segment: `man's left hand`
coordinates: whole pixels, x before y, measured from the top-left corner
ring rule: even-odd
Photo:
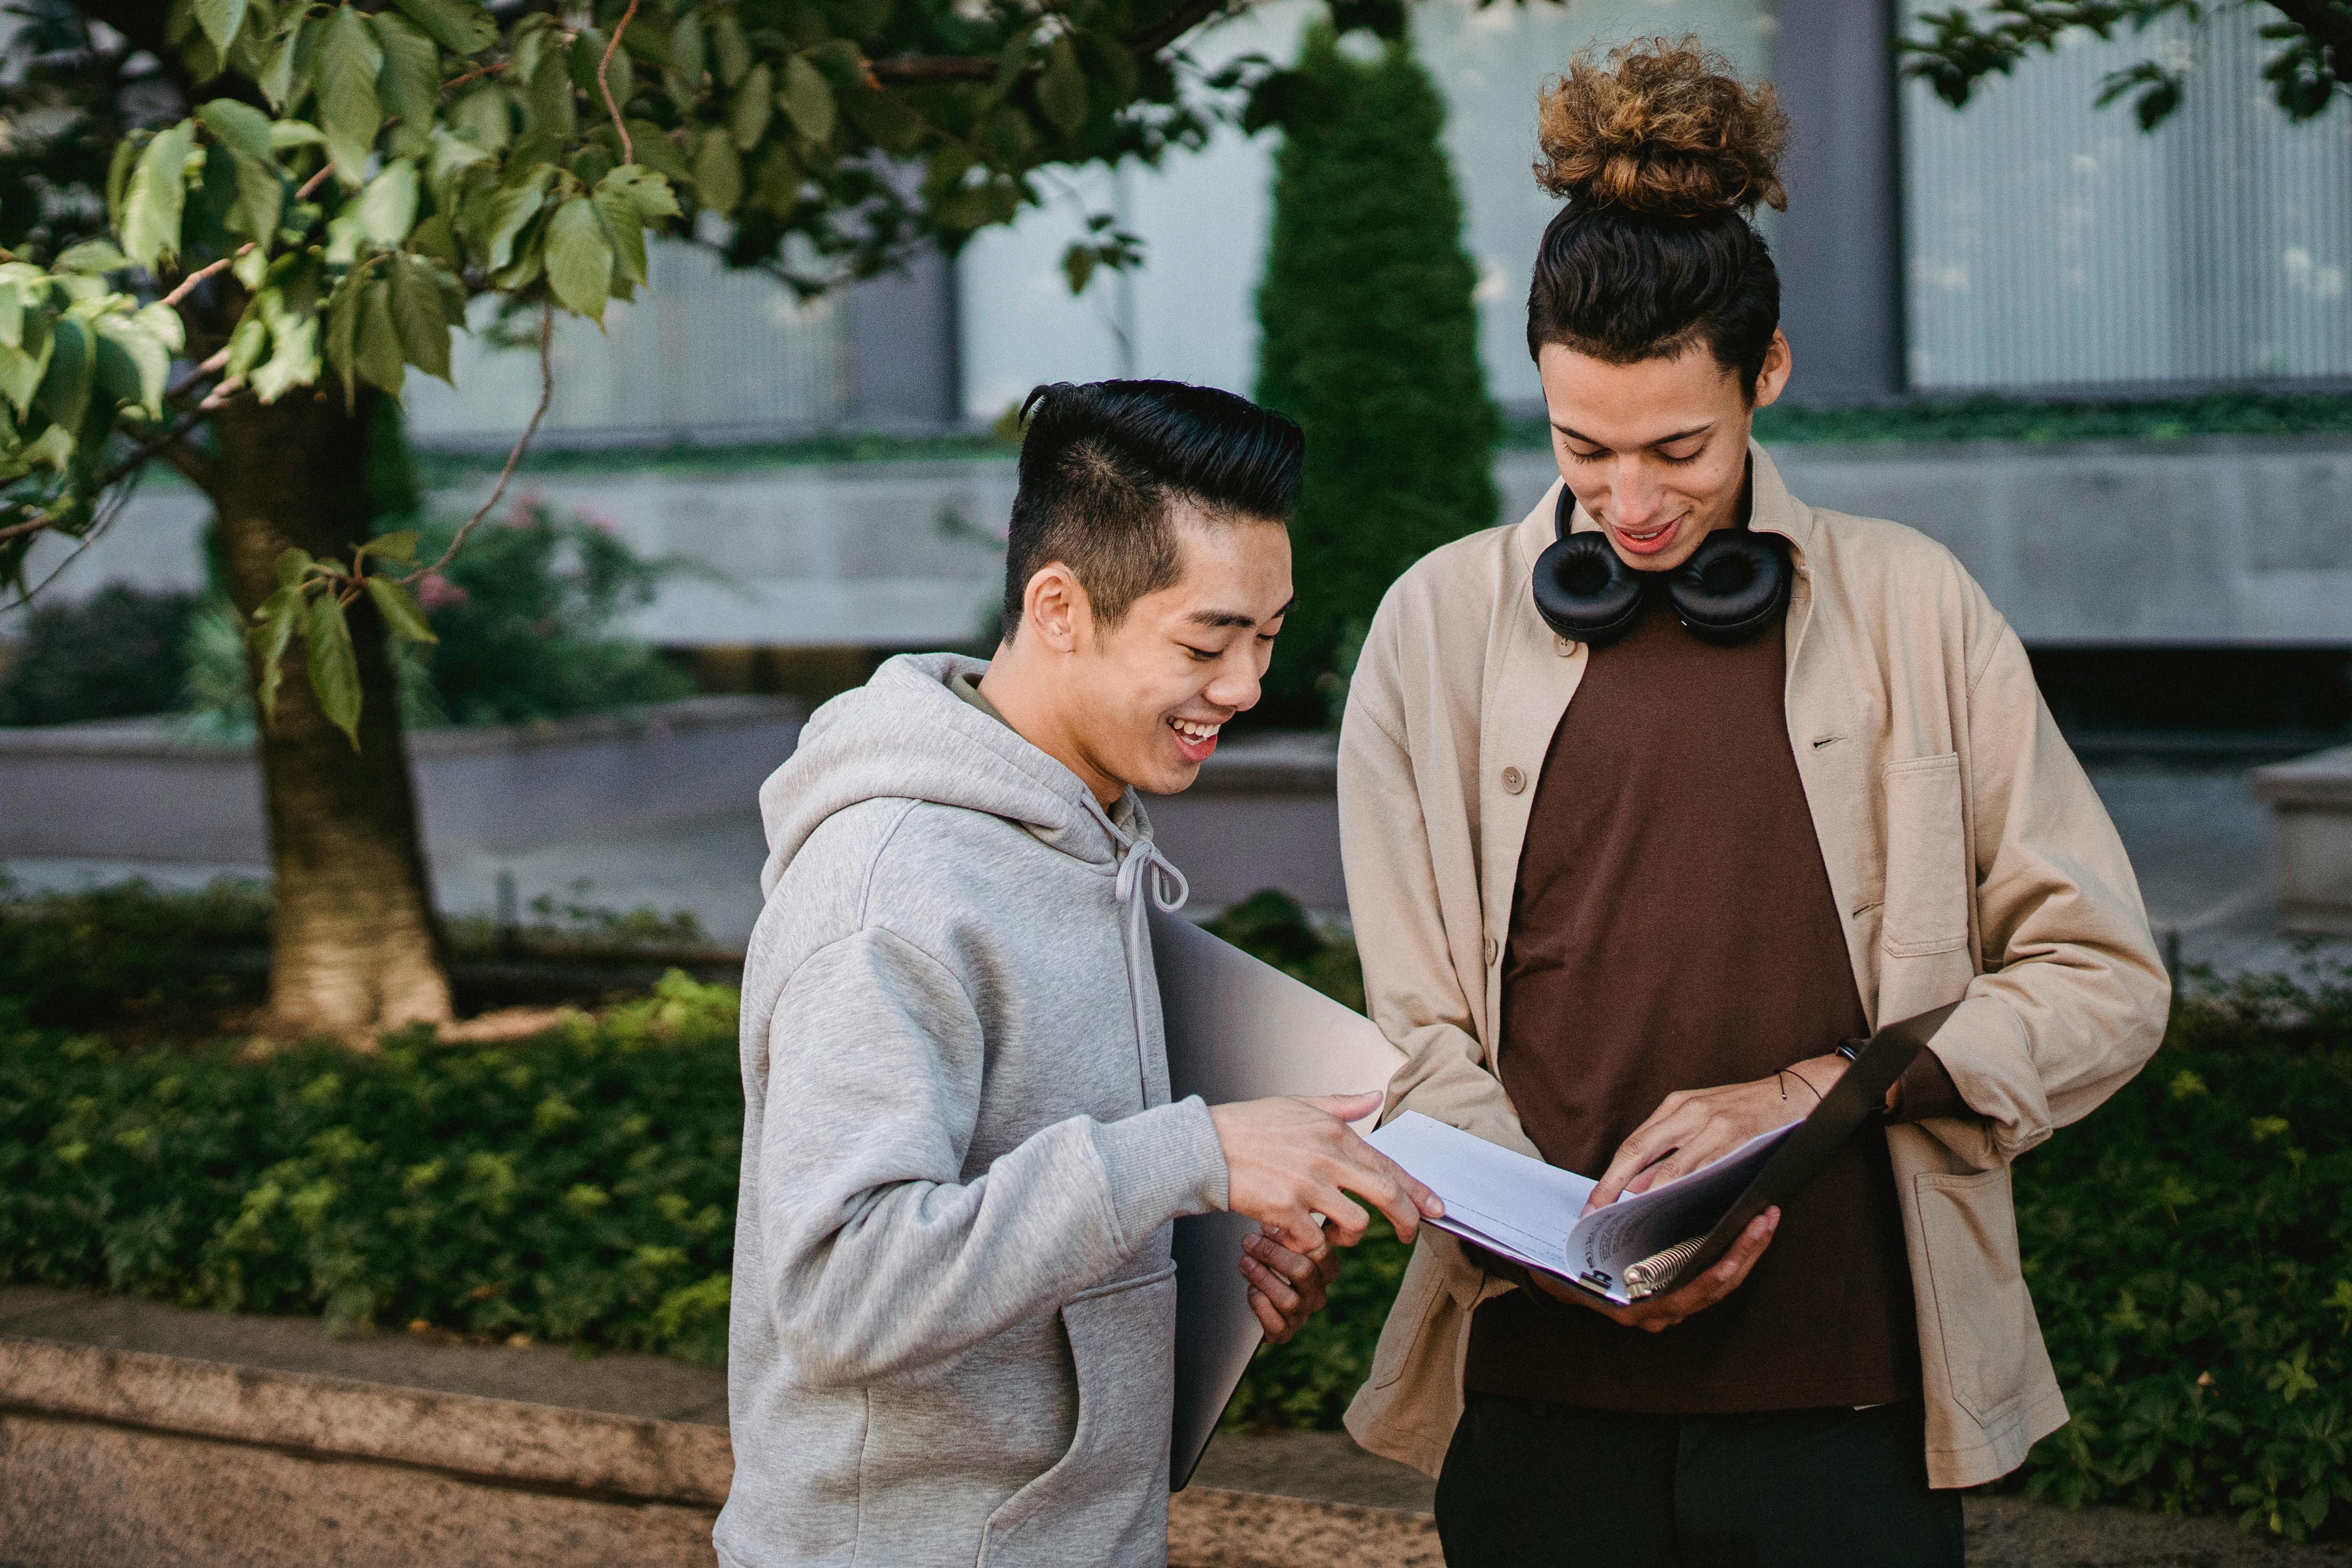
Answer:
[[[1656,1111],[1624,1142],[1588,1200],[1587,1213],[1613,1202],[1625,1192],[1638,1193],[1714,1163],[1759,1135],[1808,1115],[1850,1066],[1845,1058],[1831,1055],[1804,1060],[1771,1079],[1667,1095]]]
[[[1330,1248],[1318,1259],[1308,1259],[1283,1246],[1263,1231],[1245,1241],[1239,1271],[1249,1286],[1249,1303],[1261,1322],[1268,1342],[1286,1343],[1311,1314],[1326,1307],[1328,1284],[1338,1277],[1339,1251]]]

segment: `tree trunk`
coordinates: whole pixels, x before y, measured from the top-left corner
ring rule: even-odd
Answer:
[[[349,610],[362,697],[357,751],[323,714],[310,688],[299,641],[289,651],[273,720],[262,721],[256,743],[265,778],[275,902],[268,1001],[259,1031],[282,1037],[327,1035],[366,1045],[385,1028],[451,1017],[450,994],[439,946],[385,632],[371,601],[362,596]],[[370,392],[363,390],[356,414],[346,412],[340,387],[292,393],[271,406],[241,395],[217,411],[211,491],[231,595],[246,617],[277,587],[276,559],[289,546],[347,563],[369,533],[373,510],[364,481]]]

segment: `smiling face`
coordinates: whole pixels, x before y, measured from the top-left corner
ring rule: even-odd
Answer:
[[[1274,644],[1293,599],[1290,540],[1281,522],[1253,519],[1211,520],[1191,502],[1174,501],[1169,514],[1182,563],[1173,584],[1139,597],[1114,627],[1097,625],[1082,584],[1058,562],[1039,570],[1027,585],[1023,619],[983,678],[981,688],[1024,736],[1071,768],[1106,805],[1129,784],[1150,794],[1175,794],[1189,786],[1216,746],[1222,725],[1257,702]]]
[[[1776,400],[1789,376],[1790,356],[1786,339],[1776,332],[1751,400],[1743,395],[1738,373],[1721,363],[1702,342],[1675,355],[1617,365],[1554,342],[1544,344],[1537,357],[1559,470],[1582,509],[1600,524],[1621,558],[1637,570],[1667,571],[1686,562],[1711,531],[1738,523],[1747,479],[1747,445],[1755,409]]]

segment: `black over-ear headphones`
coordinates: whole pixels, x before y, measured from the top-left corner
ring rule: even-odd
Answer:
[[[1785,613],[1792,590],[1791,548],[1782,536],[1738,529],[1714,531],[1685,563],[1664,573],[1641,572],[1626,564],[1601,531],[1570,531],[1573,496],[1563,485],[1556,513],[1556,541],[1540,554],[1533,572],[1533,597],[1540,617],[1559,636],[1596,647],[1607,646],[1630,631],[1654,596],[1662,591],[1684,626],[1703,641],[1724,647],[1744,642],[1766,629]]]

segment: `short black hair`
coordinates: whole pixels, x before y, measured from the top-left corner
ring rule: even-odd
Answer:
[[[1097,623],[1115,626],[1139,598],[1176,583],[1182,566],[1168,512],[1171,501],[1189,501],[1213,518],[1287,522],[1296,505],[1303,459],[1304,435],[1292,421],[1225,391],[1168,381],[1115,380],[1039,385],[1025,398],[1020,413],[1026,423],[1008,538],[1003,627],[1008,639],[1020,624],[1027,584],[1036,572],[1059,561],[1085,588]]]

